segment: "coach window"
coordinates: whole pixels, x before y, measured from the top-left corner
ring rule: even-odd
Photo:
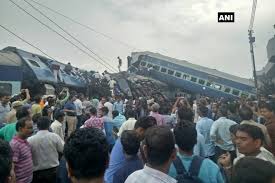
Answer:
[[[222,86],[218,84],[216,84],[214,85],[215,89],[221,90]]]
[[[182,74],[178,72],[176,72],[175,76],[177,77],[181,77]]]
[[[31,65],[36,67],[40,67],[40,66],[36,61],[32,60],[28,60],[31,64]]]
[[[159,71],[160,70],[160,66],[154,65],[153,68],[154,70]]]
[[[190,76],[186,74],[183,74],[183,79],[188,80],[189,80]]]
[[[199,79],[199,84],[204,85],[205,84],[205,80]]]
[[[146,66],[146,62],[141,62],[141,66],[145,67]]]
[[[231,89],[232,88],[225,88],[224,92],[226,93],[230,93]]]
[[[172,70],[168,70],[168,74],[170,75],[174,75],[174,71]]]
[[[211,87],[212,87],[212,83],[211,82],[207,82],[206,86]]]
[[[191,81],[193,82],[197,82],[197,78],[195,77],[191,77]]]
[[[166,73],[167,71],[167,69],[162,67],[161,70],[162,73]]]
[[[248,98],[249,96],[249,94],[247,93],[243,93],[242,92],[241,97]]]
[[[239,96],[240,92],[239,90],[233,89],[232,94],[238,96]]]
[[[153,67],[153,65],[148,63],[147,68],[149,68]]]

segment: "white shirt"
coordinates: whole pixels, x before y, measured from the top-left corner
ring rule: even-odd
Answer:
[[[76,112],[77,116],[78,116],[82,115],[82,111],[84,108],[81,101],[78,99],[77,98],[74,102],[74,103],[76,107]]]
[[[128,120],[123,123],[119,130],[118,135],[118,136],[122,136],[121,135],[124,130],[133,130],[136,122],[136,119],[134,118],[129,118]]]
[[[261,147],[260,150],[261,152],[255,157],[266,161],[268,161],[275,165],[275,159],[273,155],[273,154],[263,147]],[[246,156],[244,155],[239,153],[239,156],[238,157],[234,159],[234,165],[242,158]]]
[[[64,141],[65,132],[64,132],[62,123],[58,122],[60,121],[55,120],[51,125],[50,127],[52,130],[52,132],[60,136],[60,138]]]
[[[39,130],[36,135],[29,137],[27,140],[31,146],[33,162],[33,170],[35,171],[39,170],[43,170],[56,167],[59,166],[58,153],[62,153],[63,152],[64,142],[57,134],[50,132],[47,130]]]
[[[128,177],[125,182],[126,183],[177,183],[177,180],[162,172],[155,169],[149,167],[145,165],[143,169],[141,170],[136,171],[130,175]]]
[[[113,112],[113,104],[109,102],[105,102],[107,103],[104,103],[104,106],[108,108],[109,112],[108,113],[108,117],[112,119],[113,119],[112,110]]]

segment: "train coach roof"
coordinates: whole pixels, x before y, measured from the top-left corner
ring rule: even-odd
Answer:
[[[162,55],[158,53],[155,53],[146,51],[144,52],[134,52],[133,51],[132,56],[137,54],[140,55],[146,55],[163,60],[176,64],[193,69],[199,71],[204,72],[210,75],[216,76],[228,79],[233,81],[240,82],[247,85],[252,86],[254,86],[254,84],[252,80],[236,76],[230,74],[206,67],[194,64],[187,61],[183,60],[176,59]],[[135,59],[134,61],[136,61]]]
[[[22,62],[20,57],[16,54],[10,51],[6,51],[0,50],[0,65],[13,66],[21,66]]]

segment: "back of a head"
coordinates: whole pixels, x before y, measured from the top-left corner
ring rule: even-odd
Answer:
[[[30,115],[28,109],[25,107],[20,107],[16,112],[16,117],[18,120],[24,117],[26,117]]]
[[[6,183],[8,179],[9,175],[10,177],[10,173],[12,166],[12,151],[9,145],[9,143],[1,139],[0,140],[0,182],[2,183]]]
[[[134,129],[141,128],[145,130],[151,127],[156,125],[157,123],[156,119],[154,117],[150,116],[145,116],[147,117],[143,117],[136,121],[134,128]]]
[[[108,150],[109,150],[107,141],[105,136],[101,130],[94,128],[84,128],[77,130],[71,134],[66,143],[64,147],[64,155],[69,167],[69,172],[70,176],[78,180],[91,180],[97,178],[103,177],[106,169],[108,165],[109,157]]]
[[[33,115],[32,118],[33,123],[37,124],[38,120],[42,117],[41,113],[37,113]]]
[[[254,157],[244,157],[238,161],[234,167],[233,174],[233,178],[232,183],[272,183],[272,178],[274,181],[275,177],[275,165],[274,165],[270,162]]]
[[[242,106],[240,110],[239,109],[239,114],[242,120],[249,120],[253,119],[253,112],[251,108],[247,106]]]
[[[252,125],[246,124],[242,124],[241,126],[240,124],[237,130],[238,131],[244,132],[248,134],[249,136],[255,140],[260,139],[263,144],[264,139],[264,135],[262,131],[259,127]]]
[[[101,110],[103,114],[103,115],[107,115],[109,111],[108,107],[105,107],[105,106],[101,108]]]
[[[134,110],[130,109],[128,111],[127,109],[126,116],[129,118],[135,118],[136,114],[136,112]]]
[[[37,126],[39,130],[48,130],[50,126],[51,122],[50,118],[46,116],[43,116],[39,118],[37,122]]]
[[[208,108],[206,106],[202,105],[203,106],[199,106],[198,110],[201,117],[207,117],[208,113]]]
[[[160,126],[156,126],[148,129],[145,134],[145,138],[144,143],[146,146],[146,150],[145,152],[148,163],[152,166],[160,166],[164,164],[168,161],[175,149],[175,140],[173,134],[169,128],[168,127]]]
[[[218,116],[221,117],[227,117],[228,115],[228,109],[226,105],[223,105],[219,107],[218,112]]]
[[[95,107],[91,107],[89,111],[90,111],[90,114],[95,116],[97,113],[97,109]]]
[[[182,120],[193,121],[194,117],[194,113],[193,112],[190,108],[184,107],[180,107],[177,112],[179,119]]]
[[[54,115],[55,119],[57,120],[65,116],[65,114],[63,110],[57,110]]]
[[[128,155],[136,155],[138,152],[140,145],[140,141],[137,133],[133,130],[127,130],[123,131],[123,132],[121,136],[121,143],[123,147],[124,152]]]
[[[177,126],[175,127],[173,132],[175,137],[176,143],[181,150],[186,151],[192,151],[194,147],[197,142],[197,133],[195,125],[190,121],[181,121],[175,125]]]
[[[116,110],[115,110],[113,111],[112,112],[113,118],[117,117],[119,114],[120,113]]]
[[[34,99],[35,103],[39,104],[41,100],[41,96],[38,95],[34,97]]]
[[[154,103],[151,107],[152,111],[154,112],[158,112],[160,107],[161,106],[157,103]]]

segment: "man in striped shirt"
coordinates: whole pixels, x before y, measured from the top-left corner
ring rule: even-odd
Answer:
[[[14,163],[15,172],[16,178],[16,182],[19,183],[31,183],[33,175],[33,164],[32,160],[31,147],[29,143],[28,143],[26,139],[33,134],[33,123],[30,117],[25,117],[20,119],[19,120],[16,125],[16,128],[17,134],[12,140],[10,143],[13,152],[13,156],[12,159]]]

